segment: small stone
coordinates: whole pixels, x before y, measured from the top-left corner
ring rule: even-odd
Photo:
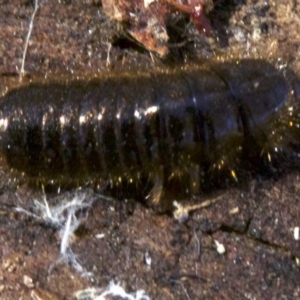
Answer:
[[[222,255],[226,253],[226,250],[223,244],[220,243],[216,240],[214,240],[216,247],[218,253]]]
[[[29,288],[33,288],[34,286],[32,278],[28,277],[30,276],[24,275],[23,278],[23,284],[27,286]]]
[[[297,241],[299,241],[299,227],[298,226],[294,228],[294,239]]]

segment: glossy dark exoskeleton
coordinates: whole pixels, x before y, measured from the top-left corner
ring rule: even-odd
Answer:
[[[8,92],[0,101],[1,151],[9,166],[43,182],[73,180],[80,182],[92,182],[105,186],[112,191],[117,189],[117,197],[125,197],[148,199],[155,202],[185,198],[212,188],[225,186],[230,182],[241,181],[245,174],[264,174],[278,167],[276,163],[290,151],[290,145],[299,140],[298,104],[293,85],[282,72],[266,61],[260,60],[242,60],[144,72],[126,72],[119,74],[107,74],[92,78],[34,82]]]

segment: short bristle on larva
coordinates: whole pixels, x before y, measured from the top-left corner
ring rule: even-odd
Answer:
[[[233,184],[243,182],[257,175],[265,177],[282,172],[288,162],[297,160],[300,141],[298,83],[296,76],[287,76],[288,70],[279,70],[266,60],[243,60],[187,66],[181,68],[107,74],[89,78],[39,81],[11,90],[1,99],[0,106],[1,152],[11,169],[25,173],[28,178],[35,179],[44,184],[51,182],[75,181],[79,184],[88,182],[102,187],[116,197],[136,199],[148,203],[168,203],[174,200],[187,199],[194,195]]]

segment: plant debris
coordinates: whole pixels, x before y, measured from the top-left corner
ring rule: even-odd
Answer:
[[[203,34],[209,34],[211,28],[210,23],[205,16],[205,11],[212,8],[211,1],[207,0],[186,0],[182,1],[178,0],[103,0],[102,3],[104,12],[112,19],[124,24],[127,32],[139,43],[143,45],[146,49],[163,57],[169,52],[167,43],[169,39],[169,36],[167,30],[167,24],[172,14],[188,14],[198,30]]]

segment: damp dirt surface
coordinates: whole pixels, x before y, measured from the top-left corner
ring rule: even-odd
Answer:
[[[63,192],[58,196],[46,195],[51,207],[64,200],[71,201],[79,195],[84,196],[87,202],[92,198],[89,208],[84,208],[84,217],[76,216],[81,222],[68,241],[67,250],[62,247],[61,228],[46,218],[39,217],[34,199],[45,204],[43,191],[28,186],[26,182],[17,187],[1,167],[0,224],[0,299],[75,299],[91,299],[96,298],[114,281],[133,297],[137,290],[142,290],[152,299],[300,299],[300,242],[299,237],[300,215],[300,172],[287,172],[280,177],[267,180],[256,178],[243,187],[217,191],[209,196],[211,200],[218,196],[218,201],[206,207],[191,212],[185,222],[180,223],[170,214],[158,214],[138,203],[105,198],[92,192],[89,188],[83,188],[79,191]],[[175,11],[168,26],[170,41],[167,45],[170,54],[163,58],[149,52],[130,38],[124,26],[104,15],[101,0],[79,1],[67,0],[63,1],[41,1],[34,20],[25,63],[25,73],[31,75],[96,73],[114,69],[154,68],[168,63],[175,64],[229,57],[262,58],[287,62],[292,70],[299,71],[300,41],[300,0],[284,0],[264,1],[256,0],[214,1],[207,15],[212,27],[210,36],[201,35],[187,16],[179,16]],[[7,82],[15,81],[20,71],[25,41],[34,7],[33,1],[0,0],[0,89],[5,92]],[[206,201],[208,196],[185,201],[184,206]],[[74,254],[73,259],[62,259],[61,252]],[[16,211],[16,207],[21,207],[25,211]],[[124,299],[108,297],[104,299]]]

